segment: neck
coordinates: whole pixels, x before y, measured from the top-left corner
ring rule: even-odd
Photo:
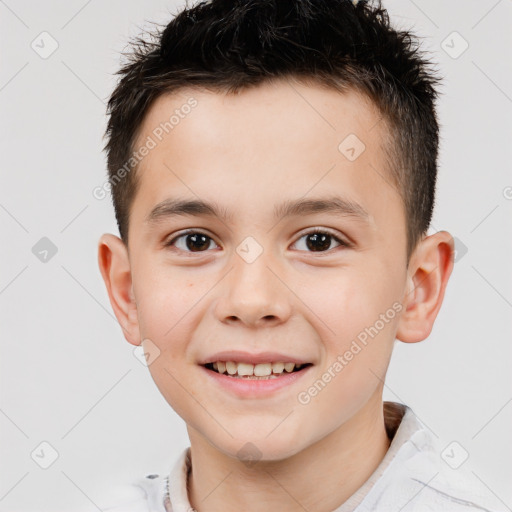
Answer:
[[[348,421],[324,438],[291,457],[277,461],[261,461],[249,467],[239,460],[225,455],[210,444],[201,434],[189,427],[191,446],[191,471],[189,481],[189,500],[192,507],[198,512],[221,510],[228,512],[243,510],[250,512],[260,512],[274,510],[331,512],[348,500],[376,469],[384,457],[390,444],[385,427],[381,394],[375,396]]]

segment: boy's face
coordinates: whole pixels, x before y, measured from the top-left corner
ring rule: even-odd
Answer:
[[[226,454],[235,455],[249,441],[269,460],[291,456],[326,436],[369,407],[381,409],[381,391],[400,319],[399,310],[407,294],[406,225],[402,200],[391,182],[381,144],[386,126],[372,105],[353,92],[344,94],[318,87],[283,83],[260,86],[233,96],[190,90],[160,97],[146,114],[135,150],[152,138],[157,143],[139,165],[140,183],[131,211],[129,234],[129,259],[134,301],[128,339],[136,345],[142,340],[150,356],[150,373],[165,398],[188,425],[190,435],[202,439]],[[232,350],[256,354],[273,351],[312,364],[293,381],[277,390],[251,394],[222,385],[221,378],[200,364],[216,360],[215,353]],[[204,214],[150,215],[156,206],[172,199],[215,203],[227,218]],[[274,216],[286,203],[336,199],[353,209],[308,211]],[[172,130],[156,130],[178,109]],[[190,228],[196,235],[182,236],[171,246],[165,245]],[[192,108],[182,108],[192,96],[198,103]],[[315,239],[311,232],[315,227],[324,234]],[[310,391],[316,381],[320,391]]]

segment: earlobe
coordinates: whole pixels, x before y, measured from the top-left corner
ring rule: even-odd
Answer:
[[[427,338],[430,333],[442,303],[447,284],[453,268],[454,245],[453,238],[447,231],[441,231],[425,238],[419,243],[411,257],[408,274],[406,289],[403,300],[404,309],[399,322],[396,338],[401,341],[409,343],[419,342]]]
[[[130,262],[127,249],[123,241],[117,236],[110,234],[105,234],[101,236],[98,245],[98,262],[101,274],[105,283],[111,304],[115,315],[123,331],[125,337],[128,342],[134,345],[140,345],[140,337],[136,304],[133,291]]]

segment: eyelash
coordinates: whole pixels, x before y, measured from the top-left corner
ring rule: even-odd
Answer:
[[[305,237],[310,235],[317,234],[326,234],[330,236],[332,240],[333,240],[339,244],[339,247],[332,248],[325,251],[318,251],[317,254],[323,254],[330,253],[336,249],[342,247],[349,248],[352,244],[346,241],[341,239],[327,229],[319,228],[314,228],[309,231],[304,233],[299,237],[295,243]],[[165,247],[173,247],[176,241],[181,238],[191,234],[196,234],[203,235],[213,241],[214,241],[212,237],[201,231],[191,229],[183,232],[169,241],[165,243]],[[176,250],[191,254],[199,254],[206,251],[198,251],[196,252],[179,249]],[[305,251],[311,253],[315,253],[315,251]]]

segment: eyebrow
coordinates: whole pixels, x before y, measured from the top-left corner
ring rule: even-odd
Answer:
[[[302,216],[320,213],[333,213],[339,216],[349,216],[365,222],[369,222],[370,217],[367,211],[359,204],[353,201],[339,197],[331,197],[327,198],[288,200],[274,208],[274,215],[275,219],[296,216]],[[225,221],[232,221],[233,215],[225,208],[214,202],[199,200],[174,199],[169,198],[156,205],[146,218],[146,223],[155,224],[162,220],[178,216],[198,216],[217,217]]]

